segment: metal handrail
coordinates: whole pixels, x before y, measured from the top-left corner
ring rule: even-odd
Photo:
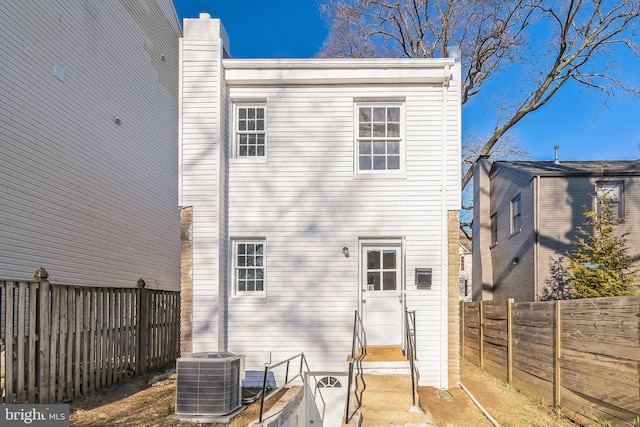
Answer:
[[[286,364],[286,367],[284,384],[277,388],[274,392],[288,385],[298,378],[302,378],[304,383],[303,371],[306,366],[306,371],[310,371],[303,353],[299,353],[289,358],[274,364],[265,365],[265,368],[263,382],[261,397],[259,419],[259,423],[262,423],[265,397],[268,377],[268,372],[273,369]],[[300,363],[298,371],[291,379],[289,379],[290,363],[299,357],[300,359]]]
[[[405,310],[406,352],[406,356],[409,361],[410,367],[412,387],[412,398],[413,406],[416,406],[416,396],[418,392],[417,385],[419,377],[419,372],[414,362],[417,360],[415,346],[416,348],[416,332],[415,311]]]
[[[362,361],[366,355],[366,335],[362,321],[357,310],[355,310],[354,321],[351,358],[349,364],[347,396],[345,416],[345,422],[349,423],[353,417],[362,406],[362,396],[366,388],[366,384],[364,380],[364,372],[362,366]],[[353,392],[356,402],[356,406],[352,413],[350,410],[350,401],[351,389],[354,384],[355,379],[355,387]],[[363,385],[361,391],[359,387],[358,378]],[[356,359],[356,352],[359,347],[361,351]],[[354,380],[354,365],[356,369],[355,378]]]

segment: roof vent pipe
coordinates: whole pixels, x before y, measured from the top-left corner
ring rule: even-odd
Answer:
[[[560,164],[559,157],[558,158],[559,146],[557,145],[554,146],[555,155],[554,164]]]

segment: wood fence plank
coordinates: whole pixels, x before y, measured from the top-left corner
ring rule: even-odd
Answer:
[[[112,341],[114,349],[113,350],[114,358],[113,362],[114,368],[114,381],[117,382],[121,379],[120,354],[120,338],[121,334],[120,327],[120,319],[121,315],[120,310],[120,294],[119,289],[113,289],[113,307],[112,311],[113,317],[113,322],[114,332]]]
[[[83,368],[82,370],[81,393],[84,395],[89,393],[90,387],[90,380],[91,376],[90,371],[90,340],[94,337],[90,333],[90,303],[91,305],[90,292],[86,289],[82,289],[83,309],[82,348],[83,346],[82,355],[82,364]]]
[[[105,351],[106,374],[106,384],[109,385],[113,383],[113,327],[112,323],[113,319],[112,311],[113,305],[113,289],[105,289],[105,323],[106,329],[105,340],[106,353]]]
[[[14,361],[15,357],[14,340],[14,293],[15,285],[13,281],[6,281],[5,288],[5,385],[5,402],[10,404],[14,402],[14,387],[13,383],[14,377]]]
[[[67,303],[68,289],[66,286],[55,286],[59,289],[60,295],[59,301],[60,325],[59,332],[58,365],[57,388],[57,401],[59,402],[64,400],[65,396],[66,374],[67,338],[69,330],[68,315],[68,307]]]
[[[75,324],[75,316],[77,312],[74,301],[74,289],[72,288],[66,287],[67,298],[66,301],[65,308],[67,315],[67,330],[65,346],[66,344],[66,356],[65,360],[66,364],[65,380],[65,398],[70,399],[74,396],[73,385],[73,362],[74,350],[73,346],[74,342]]]
[[[131,294],[129,289],[125,289],[123,293],[124,303],[123,318],[124,329],[123,342],[125,358],[124,371],[125,378],[128,378],[130,375],[131,361],[131,348],[130,344],[131,328],[131,316],[133,315],[131,311]]]
[[[48,403],[52,402],[50,392],[50,378],[49,374],[50,370],[50,313],[51,315],[49,300],[51,293],[51,289],[43,268],[36,271],[36,277],[39,281],[38,306],[39,319],[38,354],[38,392],[38,403]]]
[[[60,322],[60,287],[57,285],[51,285],[52,300],[50,342],[50,361],[51,361],[49,373],[49,391],[50,403],[54,402],[58,402],[58,397],[56,393],[56,388],[57,384],[56,379],[59,368],[57,361],[59,355],[58,350],[58,346]]]
[[[573,419],[586,425],[597,425],[594,420],[594,417],[602,421],[608,421],[616,426],[621,426],[625,425],[632,426],[634,419],[637,414],[625,410],[615,405],[609,405],[583,393],[568,389],[563,387],[561,391],[563,404],[562,408],[563,412],[567,412],[571,415]]]
[[[38,355],[36,351],[37,337],[37,320],[38,312],[37,308],[38,300],[38,286],[37,282],[33,281],[29,283],[29,310],[28,315],[30,320],[28,326],[29,330],[28,335],[28,356],[27,377],[28,375],[27,385],[28,403],[36,403],[36,386],[37,382],[36,373],[36,362],[38,359]]]
[[[74,363],[72,366],[74,385],[72,397],[75,399],[81,395],[81,374],[83,367],[82,359],[83,331],[84,309],[84,299],[82,294],[79,289],[74,288],[73,293],[73,297],[75,301],[75,309],[74,313],[75,319],[75,327],[73,339],[74,359]]]
[[[26,344],[26,338],[28,334],[25,321],[27,304],[27,292],[26,292],[28,284],[25,282],[19,282],[18,285],[17,318],[18,322],[17,323],[17,367],[16,390],[16,394],[17,402],[21,404],[26,403],[25,376],[25,371],[27,358],[25,354],[27,349]]]
[[[97,330],[96,337],[96,387],[100,388],[106,385],[106,371],[104,363],[104,309],[105,311],[104,302],[104,294],[103,289],[98,289],[96,294],[97,298],[96,305],[96,326]]]
[[[97,293],[95,289],[91,289],[89,292],[90,303],[89,301],[90,311],[90,316],[89,331],[91,339],[89,345],[89,391],[94,392],[96,388],[98,375],[97,374],[98,370],[97,359],[97,309]]]

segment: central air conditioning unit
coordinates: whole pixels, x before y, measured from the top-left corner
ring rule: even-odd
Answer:
[[[242,391],[240,374],[242,369],[241,356],[225,352],[217,352],[213,353],[197,353],[187,357],[177,358],[176,375],[176,400],[175,413],[180,418],[187,418],[205,421],[206,417],[212,417],[228,415],[240,407]]]

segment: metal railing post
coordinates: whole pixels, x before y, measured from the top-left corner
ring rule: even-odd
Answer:
[[[259,418],[259,419],[260,424],[263,420],[264,399],[266,391],[267,380],[269,367],[267,364],[265,367],[265,371],[263,381],[262,393],[261,400]]]

